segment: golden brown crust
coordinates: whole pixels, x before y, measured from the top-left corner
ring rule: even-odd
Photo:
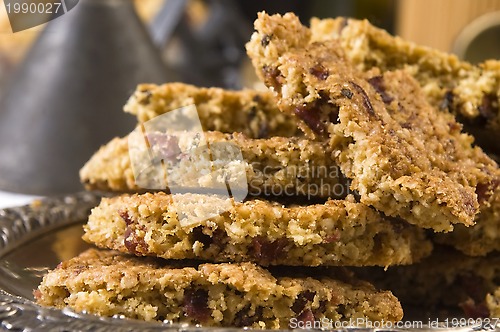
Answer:
[[[419,83],[426,98],[434,107],[449,111],[458,116],[465,126],[466,131],[476,136],[481,146],[499,150],[490,139],[499,137],[500,121],[499,103],[500,99],[500,61],[490,60],[476,66],[464,61],[460,61],[455,55],[449,54],[410,42],[396,36],[392,36],[387,32],[372,25],[366,20],[338,18],[336,19],[311,19],[312,39],[318,41],[337,40],[348,58],[359,70],[366,71],[376,68],[384,72],[401,69],[413,76]]]
[[[490,60],[476,66],[460,60],[454,55],[418,45],[387,33],[387,32],[372,25],[366,20],[339,18],[335,19],[311,19],[312,39],[317,41],[334,39],[338,40],[347,57],[358,69],[366,71],[376,69],[384,72],[397,69],[402,69],[414,77],[422,87],[422,91],[429,102],[441,110],[447,110],[458,116],[466,131],[474,136],[479,145],[490,151],[498,151],[497,143],[500,136],[500,117],[498,103],[500,96],[500,61]],[[500,251],[500,191],[497,190],[490,202],[490,206],[481,206],[481,212],[476,219],[476,225],[469,227],[458,225],[452,233],[437,236],[437,241],[449,244],[469,255],[486,255],[490,251]]]
[[[183,159],[169,165],[168,182],[170,186],[178,185],[183,178],[190,177],[192,187],[210,187],[212,183],[200,175],[200,171],[208,169],[207,163],[227,159],[230,154],[222,148],[217,148],[217,143],[229,143],[239,149],[243,160],[239,160],[237,155],[223,170],[233,177],[240,176],[242,181],[247,181],[249,193],[253,195],[328,197],[344,198],[349,191],[347,180],[326,152],[327,145],[298,138],[273,137],[266,139],[251,139],[239,133],[225,134],[218,132],[205,132],[204,136],[211,149],[211,161],[204,160],[202,155]],[[130,157],[127,137],[114,139],[95,153],[80,171],[81,182],[90,190],[98,190],[124,192],[142,192],[146,189],[137,185]],[[136,160],[134,166],[138,169],[145,169],[151,161],[145,150],[144,156]],[[190,136],[190,133],[179,133],[174,136],[179,140]],[[219,186],[225,184],[216,181],[222,181],[225,177],[210,177]],[[158,178],[154,174],[150,174],[152,180]],[[247,174],[238,174],[244,170]]]
[[[77,257],[62,263],[54,270],[48,273],[35,293],[38,304],[60,308],[68,307],[77,311],[85,311],[103,316],[123,315],[127,317],[148,320],[167,320],[177,322],[201,323],[206,326],[251,326],[257,328],[287,328],[293,318],[297,321],[328,319],[334,321],[362,318],[372,321],[396,321],[402,319],[402,309],[396,298],[389,292],[376,290],[371,284],[359,281],[340,281],[327,277],[296,277],[292,275],[275,277],[269,272],[251,263],[184,265],[153,259],[131,257],[114,252],[90,249]]]
[[[125,195],[114,198],[104,198],[99,206],[93,209],[85,228],[84,240],[102,247],[140,255],[148,255],[171,259],[200,259],[219,262],[230,261],[253,261],[261,265],[336,266],[351,266],[408,264],[420,260],[431,252],[431,244],[426,239],[423,231],[407,224],[384,218],[374,210],[360,203],[355,203],[352,195],[346,200],[330,200],[324,204],[285,207],[277,203],[256,199],[241,203],[219,197],[195,194],[169,195],[161,193],[140,195]],[[192,213],[208,215],[215,206],[228,208],[217,215],[194,222],[185,222],[179,218],[179,210],[184,218]]]
[[[281,136],[288,137],[300,135],[295,120],[290,116],[278,111],[274,97],[271,93],[251,90],[232,91],[219,88],[203,88],[181,83],[170,83],[165,85],[143,84],[139,85],[124,107],[125,112],[136,115],[140,122],[145,122],[157,116],[185,106],[195,105],[204,131],[218,131],[226,133],[240,132],[251,138],[263,138],[275,136]]]
[[[258,73],[267,85],[275,90],[279,97],[278,105],[285,112],[296,115],[302,122],[301,128],[312,137],[322,140],[328,138],[336,161],[345,175],[353,180],[351,187],[360,192],[362,202],[372,206],[390,216],[398,216],[414,224],[437,231],[451,231],[454,224],[472,225],[479,210],[479,204],[476,190],[478,186],[486,186],[489,193],[496,179],[497,165],[478,148],[472,148],[472,138],[460,132],[461,127],[449,113],[439,112],[427,103],[417,82],[403,71],[387,72],[382,75],[377,71],[361,72],[354,68],[345,57],[337,41],[311,42],[311,32],[292,14],[270,16],[260,13],[255,25],[257,31],[247,45],[247,50]]]

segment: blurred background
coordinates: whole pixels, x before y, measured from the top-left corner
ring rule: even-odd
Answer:
[[[306,24],[312,16],[323,18],[328,17],[345,16],[368,19],[374,24],[406,39],[444,51],[458,53],[462,57],[474,62],[500,55],[500,48],[498,35],[500,23],[500,0],[307,0],[256,0],[252,1],[236,0],[186,0],[186,6],[182,16],[173,18],[178,21],[168,40],[162,40],[163,44],[158,46],[166,63],[182,73],[183,80],[198,84],[239,87],[246,83],[239,78],[232,77],[231,70],[220,72],[221,65],[243,65],[240,69],[244,70],[243,46],[252,31],[252,23],[258,11],[265,10],[270,13],[283,13],[290,11],[297,13]],[[45,25],[18,32],[12,33],[4,6],[1,0],[0,15],[0,84],[6,82],[10,74],[21,61],[31,45]],[[169,0],[132,0],[140,17],[146,25],[151,25]],[[201,67],[202,72],[194,75],[192,65],[193,61]],[[475,52],[467,47],[484,47]],[[201,60],[199,50],[206,52]]]
[[[35,195],[57,194],[81,190],[78,180],[78,170],[96,149],[114,136],[125,134],[134,127],[131,121],[120,127],[113,119],[130,116],[122,114],[121,108],[138,82],[133,81],[114,97],[115,104],[106,104],[104,111],[96,103],[73,112],[88,112],[89,116],[79,122],[82,127],[87,126],[88,132],[80,139],[90,142],[80,149],[76,144],[70,150],[59,149],[49,155],[56,170],[49,174],[40,167],[14,175],[2,170],[2,161],[10,157],[1,144],[12,146],[15,142],[5,142],[10,138],[1,135],[2,127],[11,126],[12,117],[1,113],[28,113],[27,117],[16,116],[31,125],[21,126],[23,131],[34,127],[32,110],[25,110],[27,106],[10,97],[13,93],[9,87],[21,86],[31,79],[32,72],[24,70],[37,61],[43,61],[42,46],[34,46],[39,39],[58,39],[57,22],[65,20],[78,20],[85,5],[107,4],[111,9],[130,2],[148,35],[135,34],[130,40],[143,47],[145,38],[153,46],[166,69],[164,73],[150,81],[172,81],[177,80],[202,86],[216,86],[235,89],[246,87],[260,88],[243,48],[253,30],[252,23],[258,11],[265,10],[269,13],[296,12],[305,24],[313,15],[320,18],[342,16],[369,19],[373,24],[411,41],[456,54],[463,59],[473,62],[479,62],[487,58],[500,58],[500,0],[262,0],[81,0],[73,11],[47,24],[13,33],[3,2],[0,6],[0,96],[9,103],[0,103],[0,191]],[[110,31],[101,30],[88,37],[94,25],[99,27],[99,15],[80,18],[79,24],[67,24],[68,29],[78,29],[64,45],[69,48],[52,57],[64,57],[64,52],[87,60],[96,55],[88,50],[112,47],[114,35],[118,40],[130,33],[126,24],[132,17],[130,12],[122,12],[120,18],[125,24]],[[83,69],[91,78],[95,70],[97,86],[101,80],[98,76],[103,67],[127,57],[135,47],[129,41],[126,47],[122,45],[119,53],[101,63],[96,60],[94,69],[90,63]],[[48,137],[42,133],[33,139],[42,142],[35,149],[44,151],[44,146],[70,144],[71,138],[61,130],[59,135]],[[86,95],[68,98],[67,103],[87,105],[88,99],[98,99],[105,95],[107,87],[100,87],[101,95],[91,91]],[[67,83],[78,84],[79,73],[64,76],[58,83],[58,90]],[[29,160],[29,150],[22,159],[16,159],[15,163],[41,165],[39,160]],[[104,127],[95,126],[98,115],[109,111]],[[41,75],[39,68],[36,81],[43,84],[43,75],[50,77],[59,73],[47,72]],[[26,185],[36,179],[41,179],[52,177],[36,186]],[[146,67],[151,60],[139,56],[138,61]],[[23,91],[25,98],[29,99],[32,91]],[[52,32],[40,38],[43,29]],[[114,74],[118,85],[124,79]],[[89,41],[96,43],[90,48],[85,48]],[[23,149],[28,150],[32,146],[28,141]],[[17,169],[12,161],[7,169]],[[53,121],[57,122],[62,116],[55,115]],[[50,107],[44,113],[50,118]],[[56,127],[49,130],[60,132]],[[28,57],[35,52],[37,57]],[[71,159],[73,163],[62,162]],[[86,86],[94,84],[87,81]]]

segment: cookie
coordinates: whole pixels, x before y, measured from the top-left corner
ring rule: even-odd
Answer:
[[[425,308],[431,312],[447,308],[464,316],[474,318],[495,317],[494,306],[488,303],[487,298],[493,299],[496,289],[500,287],[500,256],[496,253],[483,257],[471,257],[446,246],[436,246],[431,256],[416,264],[409,266],[390,267],[386,271],[374,268],[366,268],[353,270],[359,277],[365,278],[379,287],[387,287],[398,297],[404,308],[415,306]]]
[[[132,257],[114,252],[90,249],[77,257],[62,263],[55,269],[47,274],[34,294],[38,304],[60,308],[68,307],[78,312],[82,311],[103,316],[122,315],[126,317],[151,321],[164,321],[197,323],[206,326],[248,326],[256,328],[287,328],[296,324],[310,324],[321,320],[330,322],[343,321],[397,321],[401,319],[403,312],[397,299],[388,291],[378,291],[369,283],[345,277],[339,280],[328,277],[296,277],[292,275],[275,277],[268,271],[251,263],[183,265],[162,260]]]
[[[351,187],[360,193],[361,202],[374,207],[389,216],[402,218],[410,223],[439,232],[453,230],[453,224],[473,225],[482,200],[486,206],[496,182],[498,167],[480,148],[472,146],[473,138],[461,132],[461,126],[450,113],[440,112],[428,103],[417,81],[402,70],[382,73],[359,71],[347,59],[338,40],[316,42],[311,39],[311,31],[302,25],[296,16],[290,13],[283,16],[260,13],[255,23],[256,30],[247,46],[247,51],[259,76],[278,96],[278,106],[286,113],[295,115],[300,121],[301,128],[312,138],[329,142],[335,160],[346,177],[352,179]],[[482,188],[486,188],[486,197],[478,197],[477,192],[483,193]]]
[[[218,131],[226,133],[240,132],[251,138],[265,138],[275,136],[288,137],[302,135],[293,117],[282,113],[277,109],[274,97],[271,93],[251,90],[232,91],[219,88],[203,88],[181,83],[170,83],[165,85],[143,84],[139,85],[124,107],[125,112],[136,115],[140,122],[146,122],[159,115],[190,105],[195,105],[204,131]]]
[[[169,187],[181,186],[195,188],[226,188],[225,182],[228,178],[242,188],[248,183],[248,193],[254,195],[275,196],[346,197],[349,190],[348,183],[334,162],[325,152],[327,148],[325,144],[298,138],[273,137],[266,139],[251,139],[239,133],[225,134],[218,132],[205,132],[203,144],[190,132],[171,134],[153,133],[148,136],[153,149],[160,149],[163,155],[171,155],[170,160],[163,160],[167,164],[167,178]],[[134,166],[140,178],[135,178],[129,151],[128,137],[114,139],[98,151],[80,171],[80,179],[87,189],[124,192],[138,192],[154,187],[155,182],[160,183],[165,169],[154,167],[146,145],[142,151],[134,150]],[[209,144],[210,150],[198,149],[200,145]],[[241,151],[241,155],[235,154],[234,147]],[[212,171],[211,164],[219,168]]]
[[[93,209],[85,226],[83,239],[98,246],[140,256],[153,256],[170,259],[200,259],[214,262],[251,261],[261,265],[332,266],[352,266],[408,264],[418,261],[430,253],[431,247],[422,230],[408,224],[385,218],[367,206],[355,202],[351,195],[345,200],[330,200],[325,203],[305,206],[293,205],[286,207],[278,203],[254,198],[242,203],[212,195],[188,194],[170,195],[160,192],[140,195],[125,195],[113,198],[103,198],[100,205]]]
[[[396,36],[392,36],[387,32],[372,25],[366,20],[347,19],[343,18],[321,20],[314,18],[311,22],[312,39],[318,41],[335,39],[339,41],[347,57],[358,69],[367,71],[376,68],[384,71],[403,69],[417,79],[428,101],[438,109],[451,111],[464,125],[465,131],[471,133],[480,146],[494,152],[498,151],[497,142],[500,137],[500,118],[498,106],[498,99],[500,95],[500,62],[491,60],[476,66],[460,60],[453,54],[449,54],[410,42]],[[438,242],[449,244],[469,255],[477,256],[500,250],[500,242],[498,237],[500,233],[500,192],[496,192],[488,207],[482,207],[475,226],[471,227],[457,225],[454,232],[436,237]],[[481,194],[480,190],[476,190],[477,195]]]
[[[311,19],[311,27],[312,39],[316,41],[322,41],[334,39],[338,40],[347,57],[358,69],[365,71],[377,68],[383,71],[403,69],[410,74],[420,83],[424,94],[432,105],[439,109],[449,111],[456,115],[464,125],[467,132],[474,135],[482,147],[497,153],[499,149],[496,143],[500,137],[500,114],[499,110],[500,92],[500,61],[491,60],[476,66],[464,61],[459,60],[456,56],[413,43],[391,35],[385,31],[372,25],[366,20],[338,18],[336,19]]]

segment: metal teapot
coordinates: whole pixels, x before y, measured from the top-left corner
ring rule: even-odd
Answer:
[[[16,73],[12,77],[0,101],[0,189],[27,194],[43,195],[66,193],[82,190],[77,176],[79,169],[100,146],[115,136],[124,135],[133,129],[136,119],[122,112],[122,107],[137,84],[143,82],[160,83],[175,79],[172,73],[168,73],[148,32],[138,17],[131,0],[81,0],[76,7],[64,15],[48,23]]]

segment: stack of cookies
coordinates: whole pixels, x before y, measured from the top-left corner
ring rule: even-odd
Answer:
[[[147,169],[148,155],[138,158],[129,149],[133,136],[114,139],[96,153],[80,172],[87,189],[121,193],[113,198],[105,198],[93,210],[85,227],[84,240],[99,247],[61,264],[46,276],[34,295],[40,304],[109,316],[118,315],[146,320],[168,321],[217,326],[248,326],[257,328],[336,327],[335,321],[364,326],[374,321],[396,322],[402,319],[403,310],[396,296],[354,276],[353,269],[378,285],[409,298],[416,292],[404,291],[413,270],[422,271],[419,297],[432,290],[424,279],[436,275],[428,262],[450,251],[458,257],[465,256],[441,244],[455,247],[471,257],[499,249],[500,173],[496,163],[464,133],[456,117],[472,124],[485,117],[485,128],[495,128],[498,121],[499,72],[495,62],[479,67],[460,62],[456,58],[407,43],[359,20],[313,20],[308,29],[292,14],[270,16],[262,12],[255,23],[256,30],[246,48],[260,79],[269,87],[269,91],[228,91],[216,88],[199,88],[180,83],[138,86],[124,110],[137,116],[139,132],[149,121],[194,104],[203,130],[204,145],[198,134],[154,132],[147,137],[148,147],[162,150],[168,179],[154,171],[136,172]],[[210,152],[207,158],[191,153],[228,143],[237,148],[241,158],[230,157],[209,181],[203,169],[227,157],[227,153]],[[188,190],[194,188],[230,188],[228,174],[245,179],[245,198]],[[170,185],[165,189],[141,185],[140,176]],[[500,311],[492,294],[487,294],[488,314]],[[183,193],[171,188],[182,186],[186,173],[190,180]],[[470,258],[473,263],[462,265],[469,270],[478,259]],[[441,243],[432,254],[432,241]],[[491,293],[495,283],[490,275]]]

